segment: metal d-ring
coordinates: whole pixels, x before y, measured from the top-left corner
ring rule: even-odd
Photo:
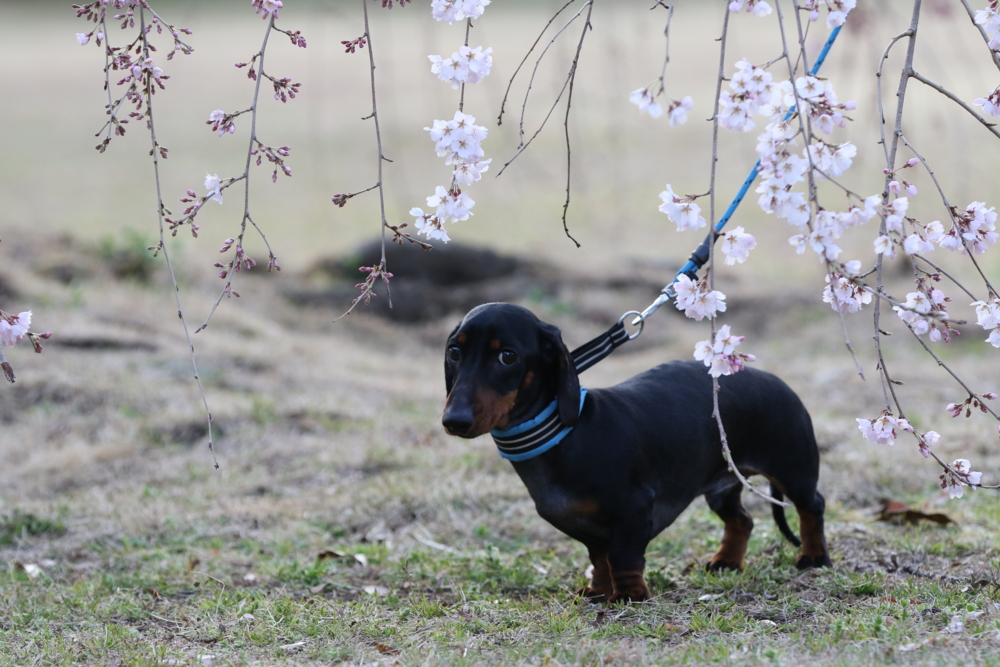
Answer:
[[[628,340],[633,340],[637,338],[642,332],[644,327],[645,319],[638,320],[639,328],[634,334],[629,335]],[[626,318],[631,315],[636,315],[641,317],[642,313],[634,310],[630,310],[622,315],[618,322],[619,324],[623,323]]]

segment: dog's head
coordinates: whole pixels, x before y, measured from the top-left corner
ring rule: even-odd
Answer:
[[[492,303],[473,308],[449,336],[445,353],[445,379],[448,394],[442,420],[446,433],[466,438],[473,438],[498,428],[504,429],[533,417],[557,396],[559,403],[559,414],[564,425],[573,426],[578,418],[580,389],[575,366],[557,327],[543,322],[525,308],[505,303]]]

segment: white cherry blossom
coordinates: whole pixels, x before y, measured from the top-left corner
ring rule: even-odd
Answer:
[[[638,89],[632,92],[629,97],[630,102],[638,106],[640,113],[644,111],[654,118],[659,118],[663,113],[663,109],[661,105],[656,102],[650,87]],[[673,120],[670,125],[674,125]]]
[[[682,231],[686,229],[696,229],[706,226],[706,221],[700,214],[701,208],[689,198],[678,197],[673,191],[671,185],[667,183],[666,190],[659,195],[663,203],[657,209],[666,214],[670,220],[677,224],[677,230]]]
[[[722,241],[721,250],[726,255],[725,264],[729,265],[745,262],[748,257],[749,251],[757,245],[756,241],[752,235],[745,233],[743,226],[739,226],[722,235]]]
[[[4,343],[11,348],[29,332],[32,315],[32,311],[26,311],[13,315],[0,317],[0,343]]]

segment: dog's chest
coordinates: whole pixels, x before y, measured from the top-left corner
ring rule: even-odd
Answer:
[[[543,465],[526,462],[514,466],[517,472],[533,500],[538,514],[556,528],[576,539],[607,539],[610,534],[609,522],[598,501],[597,497],[589,495],[572,485],[567,484]]]

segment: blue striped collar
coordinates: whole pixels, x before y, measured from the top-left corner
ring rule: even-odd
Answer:
[[[552,401],[541,413],[532,419],[506,430],[492,430],[491,434],[502,457],[512,461],[524,461],[535,457],[547,451],[560,442],[572,431],[573,427],[563,426],[557,410],[558,399]],[[582,412],[587,390],[581,387],[579,411]]]

